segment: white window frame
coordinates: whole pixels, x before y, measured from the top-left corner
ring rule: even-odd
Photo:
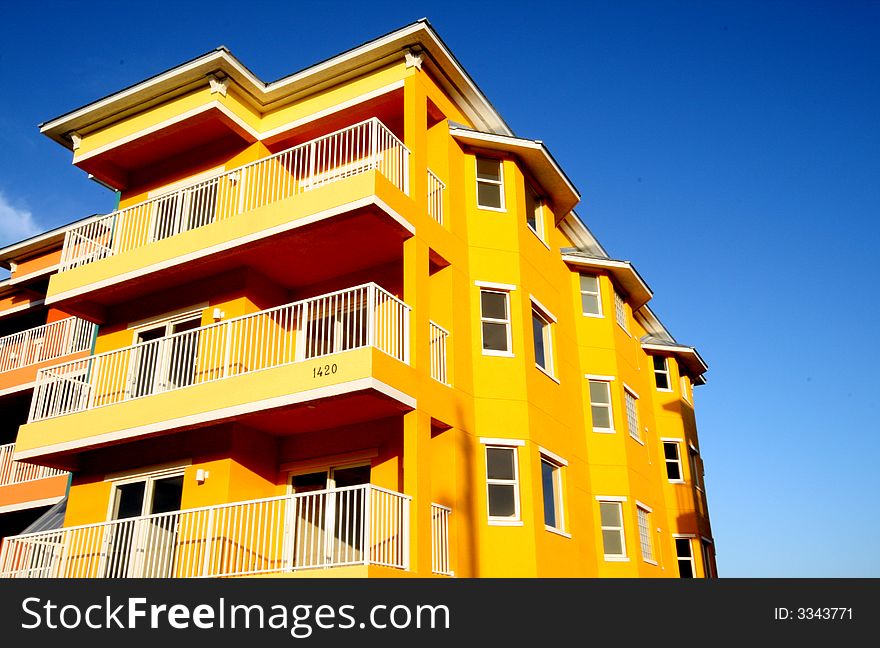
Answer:
[[[336,481],[335,472],[338,470],[361,467],[367,467],[371,469],[371,480],[372,478],[372,462],[369,460],[355,460],[346,461],[327,464],[297,467],[286,471],[286,482],[288,496],[296,494],[293,482],[295,477],[314,473],[326,473],[325,490],[332,490],[336,488]]]
[[[518,448],[523,445],[525,441],[493,438],[481,438],[480,440],[484,447],[483,451],[486,480],[486,509],[489,526],[523,526],[521,513],[519,455]],[[489,497],[489,488],[490,484],[513,485],[514,491],[514,502],[515,512],[513,517],[499,517],[490,515]],[[490,479],[488,469],[488,452],[489,448],[509,450],[513,453],[514,476],[512,480]]]
[[[482,354],[490,356],[513,357],[512,346],[512,334],[510,290],[499,285],[482,285],[478,284],[479,289],[480,323],[480,333]],[[488,349],[484,348],[484,335],[483,324],[485,323],[503,324],[506,326],[507,338],[507,351]],[[506,314],[506,319],[498,319],[484,316],[482,310],[482,292],[504,294]]]
[[[601,292],[601,279],[599,275],[581,272],[578,275],[578,283],[579,293],[582,297],[585,294],[595,295],[598,302],[598,313],[587,313],[583,311],[583,300],[581,297],[581,308],[582,316],[596,318],[605,318],[604,313],[603,302]],[[583,290],[580,280],[581,276],[593,277],[596,281],[596,292]]]
[[[614,378],[609,376],[588,375],[584,375],[588,382],[588,393],[591,410],[591,422],[593,432],[609,434],[616,433],[614,418],[614,411],[611,384]],[[599,383],[605,383],[608,395],[608,404],[600,403],[597,405],[593,403],[590,385],[592,382]],[[594,406],[603,407],[607,407],[609,415],[610,428],[597,427],[594,422],[592,409]]]
[[[680,484],[685,483],[683,468],[683,464],[681,456],[681,448],[682,440],[673,438],[660,438],[663,445],[663,456],[666,467],[667,482],[675,484]],[[671,460],[666,457],[665,448],[667,444],[674,445],[676,449],[677,459],[675,460]],[[678,467],[679,479],[673,479],[669,478],[668,469],[668,465],[671,463],[675,463]]]
[[[691,399],[689,391],[689,386],[690,380],[688,376],[682,373],[679,378],[680,389],[682,397],[686,402],[691,403]]]
[[[656,355],[652,355],[652,365],[654,376],[654,381],[655,387],[658,392],[673,392],[670,368],[667,356]],[[657,378],[658,374],[666,375],[666,380],[667,388],[662,388],[657,386]],[[656,366],[657,358],[663,361],[663,368],[659,370]]]
[[[626,497],[610,496],[597,496],[596,499],[599,504],[599,519],[600,535],[602,539],[603,553],[604,560],[608,562],[627,562],[629,559],[627,552],[624,514],[623,505],[626,501]],[[620,527],[612,526],[607,527],[602,524],[601,513],[601,506],[604,504],[616,504],[618,509],[620,523]],[[605,552],[604,531],[617,531],[620,536],[622,554],[608,554]]]
[[[638,405],[639,397],[637,393],[624,383],[624,402],[627,421],[627,428],[632,439],[644,445],[644,441],[641,435],[639,409]]]
[[[533,196],[534,208],[532,215],[534,218],[536,227],[533,228],[529,222],[529,215],[526,213],[526,222],[528,229],[532,231],[539,240],[546,245],[545,232],[545,217],[544,213],[545,199],[532,187],[530,183],[526,182],[525,187],[525,191]]]
[[[555,366],[553,336],[553,326],[557,321],[556,317],[541,304],[534,296],[530,295],[531,307],[531,316],[537,315],[539,319],[543,321],[542,333],[544,348],[544,352],[546,367],[542,367],[537,361],[537,352],[535,352],[535,366],[549,377],[559,383],[555,374]],[[530,329],[533,321],[530,317]],[[534,333],[532,330],[532,336],[534,339]]]
[[[141,514],[134,517],[142,517],[148,514],[146,512],[152,505],[154,494],[154,485],[157,480],[178,476],[185,477],[185,472],[189,464],[172,467],[141,472],[128,476],[115,478],[108,476],[105,481],[111,481],[111,490],[106,517],[106,521],[113,521],[117,504],[118,492],[118,487],[123,485],[140,482],[145,482]]]
[[[701,536],[700,541],[701,555],[701,559],[703,563],[703,578],[708,579],[715,578],[714,570],[709,553],[709,545],[714,543],[706,537]]]
[[[618,325],[629,335],[628,319],[626,309],[626,303],[620,291],[615,286],[614,290],[615,318]]]
[[[553,479],[554,494],[553,494],[556,511],[556,518],[557,526],[551,526],[544,523],[545,530],[571,539],[571,534],[567,532],[565,512],[564,479],[564,469],[569,465],[566,460],[544,448],[539,447],[539,454],[541,466],[542,502],[542,506],[544,501],[543,482],[543,464],[546,463],[554,468]]]
[[[688,449],[689,461],[689,468],[691,475],[691,482],[696,489],[701,492],[703,491],[703,476],[700,470],[699,461],[700,457],[699,452],[696,447],[689,443]]]
[[[692,534],[672,534],[677,561],[677,566],[679,574],[679,578],[682,578],[680,567],[680,563],[685,561],[690,562],[691,567],[692,579],[697,579],[696,563],[694,555],[693,544],[692,540],[695,536]],[[684,558],[679,555],[678,550],[678,540],[687,540],[687,544],[689,549],[689,556]]]
[[[475,189],[475,198],[478,209],[500,212],[507,212],[506,203],[504,177],[504,163],[502,159],[483,156],[474,156],[475,180],[476,178]],[[480,204],[479,199],[479,187],[480,183],[495,185],[500,187],[500,207],[486,206]],[[479,174],[479,161],[480,159],[497,161],[499,166],[499,180],[481,178]]]
[[[637,526],[639,531],[639,539],[640,549],[643,561],[656,566],[658,564],[654,555],[654,544],[652,534],[651,522],[652,508],[637,500],[636,505]]]

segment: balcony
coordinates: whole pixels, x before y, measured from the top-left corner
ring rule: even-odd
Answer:
[[[436,323],[432,321],[430,323],[430,365],[431,377],[435,380],[445,385],[449,385],[449,374],[447,364],[447,339],[449,335],[448,331]]]
[[[46,303],[65,301],[68,311],[100,320],[100,309],[142,294],[247,265],[289,287],[302,272],[299,249],[308,249],[313,259],[329,253],[343,259],[354,257],[358,249],[364,262],[379,265],[400,254],[400,241],[412,235],[413,227],[400,215],[409,209],[409,151],[396,136],[375,117],[199,182],[191,183],[104,216],[93,218],[67,232],[58,273],[51,279]],[[279,249],[287,247],[294,270],[278,263]],[[271,237],[273,254],[265,251]],[[330,277],[309,277],[314,283]],[[308,273],[320,271],[312,263]]]
[[[439,225],[444,226],[444,195],[446,186],[435,173],[428,169],[427,176],[428,213]]]
[[[59,469],[14,461],[15,443],[0,445],[0,512],[14,511],[53,504],[63,497],[67,489],[69,473]]]
[[[307,192],[324,185],[371,170],[379,171],[404,193],[408,192],[409,151],[396,136],[377,119],[373,118],[232,170],[209,180],[186,185],[174,191],[92,220],[67,232],[62,253],[59,273],[131,250]]]
[[[16,444],[12,443],[0,446],[0,487],[51,478],[69,474],[66,472],[58,469],[20,462],[12,460]]]
[[[220,577],[272,574],[359,565],[384,567],[399,570],[409,570],[409,543],[410,497],[370,484],[131,518],[5,538],[0,555],[0,577],[19,578],[169,578]],[[448,556],[448,547],[436,549],[434,554]]]
[[[35,379],[37,366],[65,356],[90,351],[96,329],[96,325],[78,318],[72,317],[12,334],[0,338],[0,392],[26,386]]]
[[[270,426],[282,423],[265,421],[272,409],[307,402],[310,413],[284,418],[284,431],[312,420],[339,424],[339,417],[367,412],[388,416],[413,407],[400,390],[388,388],[389,381],[402,386],[409,384],[408,370],[410,341],[410,307],[374,282],[288,304],[40,370],[35,386],[27,424],[20,428],[17,451],[19,460],[43,455],[47,446],[85,447],[107,435],[118,441],[123,430],[128,437],[254,414]],[[316,411],[315,400],[349,394],[369,394],[351,404],[352,411],[336,406],[327,411]]]

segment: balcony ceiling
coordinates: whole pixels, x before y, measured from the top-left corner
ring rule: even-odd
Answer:
[[[366,389],[288,406],[244,414],[230,418],[213,420],[209,423],[193,426],[172,428],[133,440],[127,439],[77,450],[40,455],[38,464],[66,470],[78,470],[83,458],[106,452],[123,452],[130,456],[134,447],[138,456],[151,456],[154,451],[160,454],[167,451],[170,435],[174,435],[174,445],[180,447],[188,447],[195,439],[214,438],[214,433],[227,423],[236,423],[251,429],[279,437],[321,431],[332,433],[333,429],[399,416],[410,409],[402,403],[373,389]],[[333,356],[327,358],[328,363],[335,361]]]
[[[165,167],[179,164],[185,168],[187,159],[195,152],[203,152],[207,146],[212,153],[235,150],[253,142],[255,138],[217,108],[212,107],[204,111],[140,137],[119,143],[79,159],[75,158],[74,164],[99,180],[117,189],[127,189],[133,182],[134,173],[161,165]]]

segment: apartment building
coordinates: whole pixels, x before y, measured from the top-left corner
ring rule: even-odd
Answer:
[[[47,322],[83,322],[78,343],[0,375],[16,383],[15,417],[3,419],[13,459],[67,485],[63,516],[5,538],[0,555],[0,574],[13,577],[380,576],[488,576],[713,577],[714,556],[693,403],[707,367],[694,348],[677,342],[649,308],[652,291],[630,262],[612,258],[574,212],[579,193],[542,142],[515,135],[426,20],[422,20],[272,83],[262,81],[223,47],[42,124],[43,133],[72,152],[74,165],[119,193],[118,209],[0,250],[14,272],[3,288],[15,294],[0,313],[11,342]],[[65,493],[59,488],[26,496],[43,505]],[[40,287],[36,299],[18,307],[26,283]]]

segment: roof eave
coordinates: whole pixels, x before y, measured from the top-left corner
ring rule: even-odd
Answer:
[[[708,370],[708,366],[704,360],[700,355],[696,348],[683,345],[672,345],[643,343],[641,346],[643,350],[667,353],[681,357],[685,362],[692,376],[700,376]]]
[[[580,193],[565,173],[542,141],[484,132],[453,125],[450,129],[450,135],[460,142],[472,147],[504,152],[516,155],[525,163],[536,180],[543,181],[543,189],[549,193],[558,221],[562,221],[580,201]]]
[[[642,307],[653,297],[653,293],[648,285],[630,262],[618,260],[585,257],[563,254],[562,259],[573,266],[597,270],[604,270],[610,273],[621,286],[629,298],[631,308],[635,311]]]
[[[73,143],[69,134],[158,98],[165,94],[207,78],[209,74],[221,72],[229,76],[253,97],[256,103],[264,105],[289,95],[304,92],[315,85],[357,69],[372,62],[420,45],[428,53],[466,101],[465,109],[480,126],[505,134],[513,132],[427,21],[423,19],[270,83],[261,80],[223,46],[103,98],[40,124],[40,132],[73,151]]]

